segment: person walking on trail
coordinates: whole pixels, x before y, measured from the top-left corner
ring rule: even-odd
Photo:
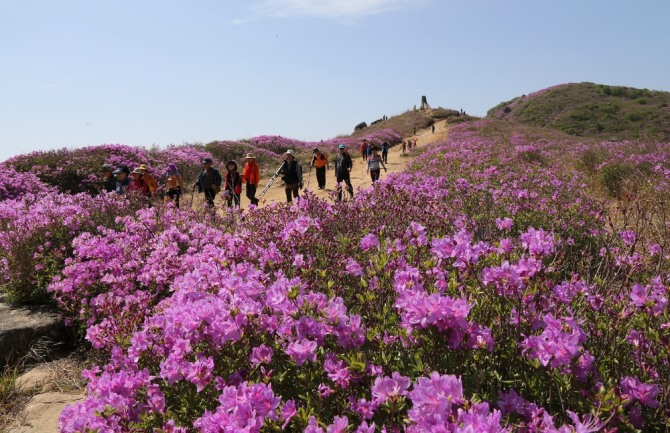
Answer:
[[[222,183],[222,178],[220,173],[217,169],[213,167],[213,160],[210,158],[205,158],[201,160],[203,169],[193,187],[197,187],[199,193],[204,193],[205,200],[209,206],[214,206],[215,195],[220,191]]]
[[[113,173],[113,167],[108,164],[103,164],[102,169],[103,177],[101,183],[101,192],[108,193],[116,190],[116,185],[117,181]]]
[[[130,177],[129,179],[130,172],[129,168],[124,165],[116,168],[113,172],[113,174],[116,178],[115,192],[119,195],[126,195],[130,185]]]
[[[415,125],[413,128],[413,135],[416,135],[417,130]]]
[[[302,167],[295,158],[293,149],[288,149],[285,154],[285,163],[280,173],[283,174],[283,179],[285,183],[285,191],[288,204],[291,203],[293,198],[299,198],[299,189],[302,189],[303,185]]]
[[[407,143],[406,141],[402,141],[402,154],[405,154],[406,152]]]
[[[348,153],[347,147],[343,144],[338,145],[339,153],[339,159],[337,164],[336,173],[336,177],[338,184],[345,182],[347,186],[347,189],[352,199],[354,195],[353,187],[351,183],[350,177],[350,173],[352,169],[353,165],[351,157]],[[340,201],[342,200],[342,192],[341,188],[338,188],[338,196],[337,200]]]
[[[255,196],[260,180],[260,170],[258,165],[255,161],[255,157],[250,153],[248,153],[245,158],[245,165],[242,174],[242,180],[246,185],[246,196],[250,201],[251,204],[258,206],[259,200]]]
[[[151,201],[153,197],[158,189],[158,184],[154,176],[150,173],[146,164],[140,164],[137,169],[142,173],[142,177],[147,186],[146,191],[148,206],[151,207],[152,203]]]
[[[382,166],[387,173],[387,169],[381,157],[378,153],[378,149],[375,145],[371,148],[372,154],[368,161],[368,165],[367,170],[370,174],[371,179],[373,183],[379,180],[381,169]]]
[[[173,163],[169,163],[167,167],[165,178],[165,182],[166,194],[164,198],[164,203],[173,202],[178,209],[180,205],[180,198],[183,192],[183,177],[178,171],[177,166]]]
[[[387,163],[389,147],[389,143],[386,141],[384,141],[381,146],[382,155],[382,159],[384,163]]]
[[[368,150],[369,146],[367,139],[363,139],[362,143],[360,147],[361,156],[363,159],[363,161],[367,161]]]
[[[225,175],[224,186],[224,195],[226,199],[227,205],[230,208],[234,206],[238,208],[240,207],[241,192],[242,186],[242,178],[238,171],[238,166],[235,160],[231,160],[226,163],[227,171]]]
[[[432,134],[436,133],[435,132],[435,127],[434,123],[431,127]]]
[[[324,189],[326,185],[326,170],[330,170],[330,165],[327,157],[329,156],[316,147],[313,151],[314,154],[310,166],[314,166],[316,170],[316,176],[319,189]]]
[[[142,170],[138,167],[131,172],[132,180],[129,186],[128,191],[142,198],[149,207],[151,207],[149,191],[148,185],[145,178]]]

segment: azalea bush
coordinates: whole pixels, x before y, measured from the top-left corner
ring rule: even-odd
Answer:
[[[40,277],[70,323],[80,328],[94,349],[107,355],[108,362],[83,372],[89,383],[86,400],[68,407],[61,416],[61,432],[117,431],[196,432],[244,431],[349,432],[514,432],[662,431],[670,418],[670,367],[667,204],[667,166],[653,155],[665,147],[625,144],[635,155],[605,144],[587,170],[575,163],[594,143],[579,144],[490,121],[453,126],[447,141],[418,149],[406,172],[391,175],[342,204],[319,199],[308,191],[292,205],[278,203],[246,210],[197,211],[166,206],[115,211],[101,205],[114,197],[90,198],[72,207],[63,195],[48,195],[4,202],[0,221],[17,234],[1,240],[14,250],[3,257],[6,273],[16,266],[9,262],[21,247],[41,261],[38,238],[52,242],[43,256],[58,258]],[[280,160],[285,145],[308,154],[312,145],[278,137],[257,137],[248,142],[215,142],[203,149],[219,159],[246,152],[253,141],[257,154]],[[623,189],[617,200],[603,201],[598,171],[612,163],[644,168],[654,186]],[[370,135],[370,140],[400,141],[391,129]],[[23,278],[10,274],[7,285]],[[91,212],[94,203],[108,211]],[[328,151],[341,140],[322,145]]]
[[[83,233],[97,232],[103,227],[113,227],[116,223],[116,217],[131,214],[143,204],[138,201],[121,199],[113,195],[92,197],[86,194],[70,195],[51,192],[37,195],[28,195],[20,199],[0,201],[0,270],[3,277],[0,283],[0,290],[8,294],[11,301],[19,303],[48,303],[51,299],[46,290],[53,277],[60,274],[66,261],[71,257],[74,246],[72,240]]]
[[[0,202],[5,200],[18,199],[26,195],[35,195],[50,191],[49,187],[40,181],[38,177],[31,173],[18,172],[12,167],[0,167]]]
[[[659,237],[633,217],[610,221],[602,203],[589,197],[589,186],[577,172],[561,172],[522,156],[522,139],[516,136],[508,149],[464,126],[446,142],[421,151],[408,172],[388,177],[346,203],[327,203],[308,193],[293,206],[279,204],[229,214],[192,229],[188,212],[169,209],[159,218],[150,211],[124,221],[122,227],[101,237],[78,237],[73,259],[51,289],[74,320],[86,321],[89,341],[111,355],[109,364],[85,372],[90,381],[88,399],[65,410],[60,427],[63,432],[148,430],[169,431],[362,431],[526,431],[533,432],[661,429],[667,420],[669,380],[667,259]],[[525,144],[551,161],[553,154],[545,145]],[[134,250],[136,261],[104,263],[106,257],[130,257]]]

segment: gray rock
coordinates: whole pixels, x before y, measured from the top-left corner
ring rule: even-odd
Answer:
[[[68,334],[62,319],[57,313],[34,307],[12,307],[6,304],[0,303],[0,366],[5,367],[27,355],[38,342],[52,346],[68,341]]]

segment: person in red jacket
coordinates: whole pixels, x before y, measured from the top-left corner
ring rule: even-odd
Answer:
[[[227,170],[224,181],[224,195],[226,199],[228,207],[240,207],[240,198],[242,186],[242,178],[238,171],[237,163],[232,160],[226,163]]]
[[[255,157],[250,153],[246,155],[246,162],[242,174],[242,182],[246,183],[246,195],[252,204],[258,206],[259,200],[255,196],[260,179],[260,170],[258,165],[255,161]]]

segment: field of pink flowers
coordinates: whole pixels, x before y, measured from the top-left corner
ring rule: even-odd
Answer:
[[[95,349],[108,355],[108,363],[83,372],[89,382],[87,400],[66,408],[61,417],[61,432],[387,432],[528,432],[663,431],[670,428],[670,313],[668,305],[668,159],[657,156],[670,148],[667,144],[585,143],[510,131],[508,125],[483,120],[454,126],[447,141],[423,148],[405,173],[392,175],[345,203],[328,203],[309,194],[291,207],[281,203],[239,212],[205,213],[160,206],[150,209],[105,197],[67,196],[34,186],[34,178],[26,178],[22,197],[11,196],[0,203],[0,264],[5,272],[15,268],[12,251],[24,251],[23,263],[33,257],[34,267],[6,278],[3,288],[18,292],[38,281]],[[612,178],[602,174],[611,166],[623,167],[617,188],[610,190]],[[278,138],[256,138],[269,152],[282,153]],[[42,242],[28,236],[34,224]],[[23,277],[27,285],[11,285]]]

